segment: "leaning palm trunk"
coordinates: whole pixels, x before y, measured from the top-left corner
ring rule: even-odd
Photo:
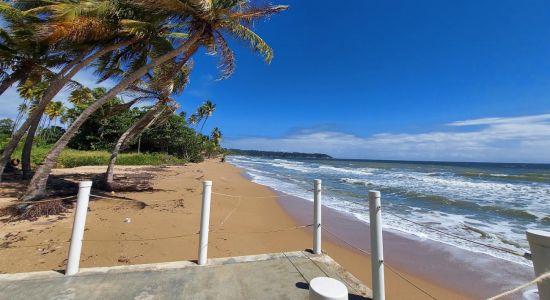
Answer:
[[[30,127],[26,137],[25,142],[22,153],[22,159],[21,157],[22,166],[23,178],[26,179],[30,178],[30,175],[32,171],[31,164],[31,154],[35,136],[38,128],[39,122],[35,122]]]
[[[9,75],[9,77],[5,80],[4,80],[0,86],[0,95],[1,95],[10,87],[15,83],[21,79],[21,74],[17,73],[13,73]]]
[[[82,124],[98,109],[110,99],[126,89],[133,83],[138,80],[143,76],[151,69],[162,64],[171,59],[176,57],[183,52],[188,52],[183,59],[187,61],[194,53],[197,49],[196,46],[200,39],[205,28],[203,27],[197,31],[184,43],[178,47],[154,59],[148,64],[138,69],[129,75],[106,93],[102,98],[97,100],[84,110],[79,116],[71,125],[50,151],[39,167],[36,171],[22,199],[25,201],[34,200],[44,196],[48,179],[51,171],[55,165],[62,151],[66,147],[70,140],[77,132]]]
[[[19,122],[21,121],[25,113],[24,111],[19,111],[14,123],[11,134],[12,137],[14,135],[18,127]]]
[[[113,190],[114,176],[114,169],[118,155],[131,141],[136,135],[140,134],[158,120],[158,118],[162,115],[166,108],[165,106],[159,103],[153,107],[129,128],[123,133],[117,142],[113,150],[108,166],[106,173],[105,180],[105,186],[107,190]]]
[[[70,63],[61,70],[56,77],[48,87],[39,103],[21,126],[12,136],[11,140],[5,147],[1,158],[0,159],[0,180],[6,165],[10,160],[12,155],[20,141],[29,128],[39,121],[47,106],[52,100],[72,78],[75,75],[82,69],[101,56],[109,52],[122,47],[127,46],[135,42],[137,40],[130,40],[111,45],[101,49],[88,57],[89,58],[83,59],[89,53],[86,51],[74,61]]]
[[[204,120],[200,130],[199,133],[203,134],[202,133],[203,129],[208,119],[208,115]]]

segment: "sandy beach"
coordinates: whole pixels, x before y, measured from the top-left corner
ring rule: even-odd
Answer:
[[[126,264],[138,264],[196,259],[201,202],[202,180],[213,180],[213,189],[210,228],[209,257],[224,257],[300,250],[311,248],[312,238],[308,228],[299,228],[310,223],[305,221],[310,213],[306,202],[293,207],[288,197],[283,197],[266,187],[253,183],[243,176],[243,171],[227,163],[210,160],[203,163],[159,168],[145,167],[119,167],[116,175],[146,173],[150,178],[151,189],[140,192],[121,192],[111,195],[134,200],[114,200],[93,198],[87,219],[81,267],[112,266]],[[63,216],[48,217],[33,221],[20,221],[1,224],[0,273],[12,273],[46,270],[60,270],[65,268],[72,218],[72,210]],[[410,281],[438,299],[466,299],[475,298],[475,293],[441,285],[432,276],[443,277],[447,275],[427,272],[410,272],[401,262],[393,266],[406,280],[391,272],[386,270],[386,292],[389,299],[432,299],[406,281]],[[322,248],[346,269],[370,286],[370,258],[325,234]],[[55,174],[67,176],[73,180],[91,178],[104,171],[104,167],[79,167],[81,168],[55,170]],[[324,221],[339,233],[356,226],[328,211]],[[14,202],[17,191],[7,183],[2,183],[1,206]],[[363,239],[356,233],[350,235],[361,244],[368,242],[368,234]],[[406,242],[401,247],[411,246],[411,250],[419,248]],[[390,250],[389,255],[400,254]],[[93,195],[100,192],[92,190]]]

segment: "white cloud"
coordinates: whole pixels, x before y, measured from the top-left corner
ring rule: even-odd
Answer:
[[[19,105],[24,101],[18,94],[16,90],[16,86],[14,85],[7,90],[4,94],[0,96],[0,118],[15,118],[17,114],[17,109]],[[84,69],[75,75],[73,79],[80,83],[84,86],[92,88],[97,87],[104,87],[109,88],[115,85],[117,83],[111,80],[107,80],[101,83],[96,83],[96,77],[93,73],[93,69]],[[61,101],[66,103],[69,96],[70,92],[66,87],[53,99],[56,101]]]
[[[228,139],[224,146],[234,148],[285,151],[322,152],[338,157],[354,158],[418,160],[485,161],[498,162],[550,162],[550,114],[535,115],[507,118],[488,118],[459,121],[447,124],[457,129],[465,129],[469,131],[442,131],[414,134],[400,133],[402,134],[384,133],[376,134],[369,137],[361,137],[351,134],[333,131],[303,132],[280,138],[255,137],[236,139]]]

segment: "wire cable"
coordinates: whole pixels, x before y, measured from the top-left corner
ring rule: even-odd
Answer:
[[[432,299],[438,300],[438,298],[437,298],[408,279],[403,275],[397,271],[392,267],[385,261],[384,264],[390,271],[394,273],[399,277],[421,292]],[[370,256],[371,254],[370,252],[354,245],[337,236],[336,234],[331,232],[331,231],[324,227],[321,228],[324,230],[332,236],[347,245],[360,252]]]

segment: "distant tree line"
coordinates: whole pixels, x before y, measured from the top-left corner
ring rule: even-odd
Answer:
[[[171,112],[165,118],[131,137],[120,150],[125,150],[137,152],[155,152],[164,153],[193,162],[200,162],[206,157],[211,157],[223,151],[220,145],[222,134],[218,128],[214,128],[210,135],[204,135],[195,129],[198,124],[193,124],[188,121],[184,112],[178,113]],[[143,106],[113,113],[114,109],[123,103],[120,99],[115,98],[93,113],[90,117],[79,129],[69,143],[68,148],[79,150],[95,150],[112,151],[123,133],[141,118],[150,110],[150,106]],[[47,147],[55,143],[65,132],[65,128],[58,125],[39,128],[35,141],[35,147]],[[0,146],[10,138],[16,123],[11,119],[0,119]],[[80,108],[67,109],[62,117],[64,122],[71,122],[72,116],[78,116]],[[199,109],[195,117],[203,109]]]
[[[283,158],[288,159],[286,158],[301,159],[331,159],[334,158],[326,154],[316,153],[311,153],[289,152],[266,151],[252,150],[228,149],[228,155],[240,155],[260,157],[273,158]]]

